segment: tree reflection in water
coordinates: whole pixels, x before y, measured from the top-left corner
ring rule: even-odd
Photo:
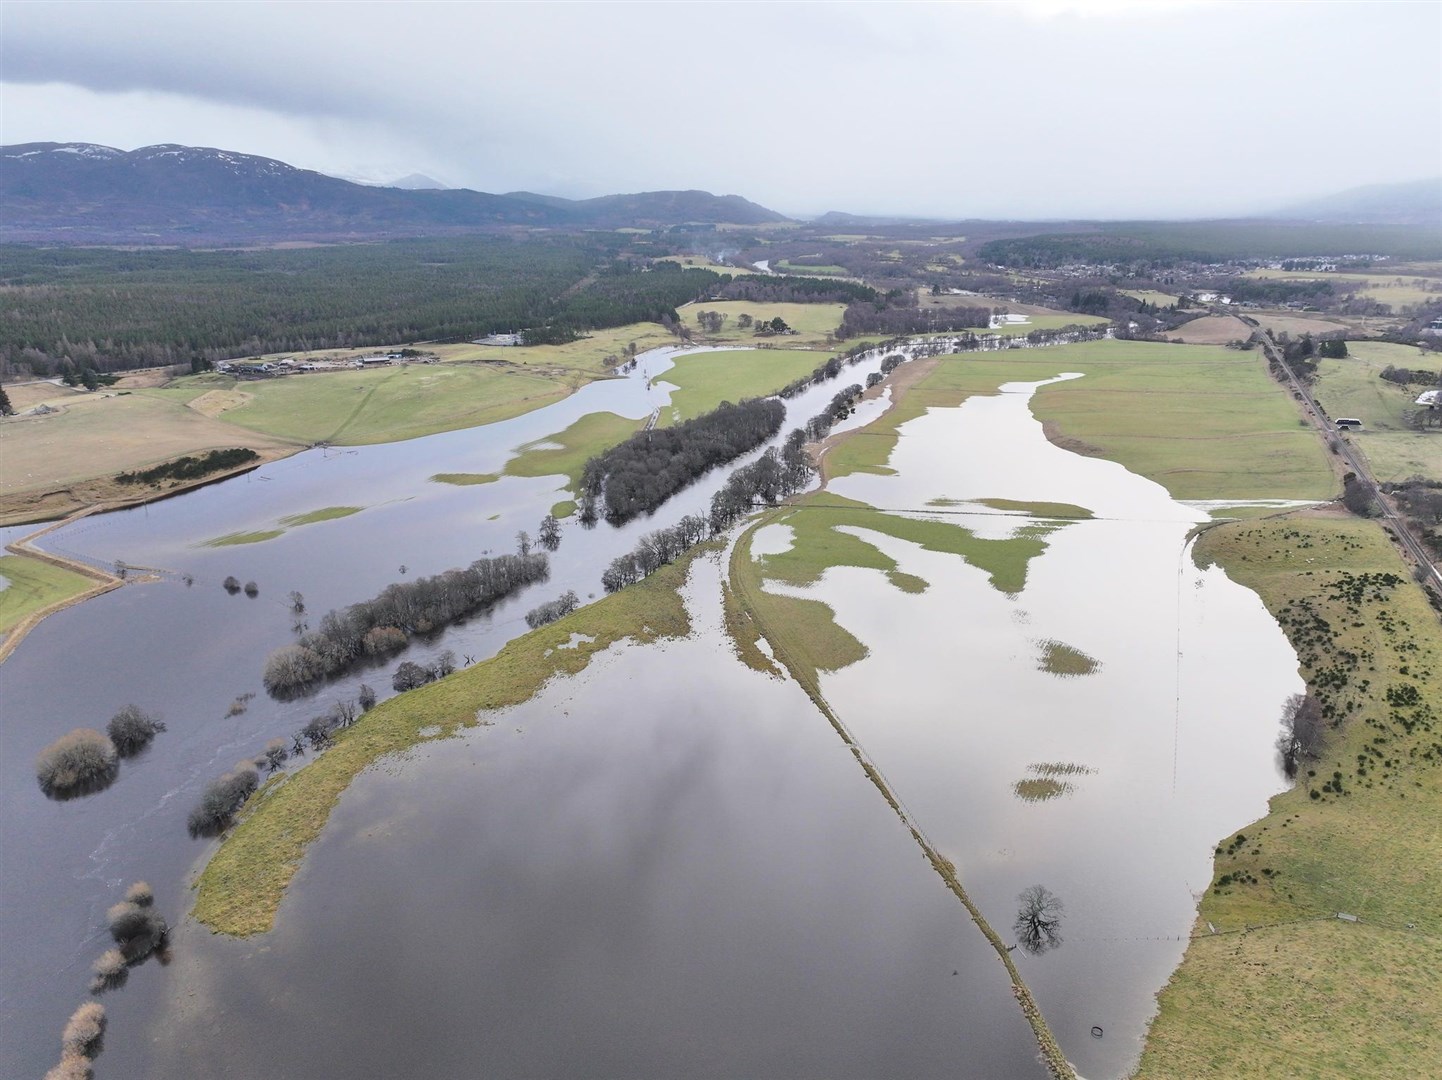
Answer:
[[[1039,955],[1060,946],[1063,942],[1060,927],[1064,906],[1061,900],[1042,885],[1032,885],[1017,896],[1020,906],[1014,925],[1019,944],[1023,950],[1032,955]]]

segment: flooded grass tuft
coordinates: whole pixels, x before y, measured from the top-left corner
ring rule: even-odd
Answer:
[[[1074,790],[1070,783],[1062,782],[1049,778],[1031,778],[1014,782],[1013,789],[1018,798],[1026,802],[1042,802],[1057,798]]]
[[[1037,666],[1039,670],[1062,677],[1077,677],[1093,674],[1099,670],[1101,665],[1098,661],[1079,650],[1055,639],[1049,639],[1039,642],[1041,650]]]
[[[500,480],[500,475],[495,473],[449,472],[432,474],[429,478],[429,482],[440,483],[456,486],[478,486],[492,483]]]

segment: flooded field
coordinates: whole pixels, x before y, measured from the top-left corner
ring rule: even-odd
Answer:
[[[362,776],[346,793],[283,905],[275,933],[240,943],[187,931],[171,969],[174,1000],[156,1023],[156,1077],[258,1076],[255,1046],[266,1045],[263,1075],[279,1077],[386,1075],[638,1076],[1043,1077],[1032,1034],[1014,1005],[1003,966],[797,686],[753,672],[729,656],[721,624],[715,556],[696,563],[687,597],[695,630],[689,639],[611,649],[577,677],[558,681],[523,706],[486,717],[485,725]]]
[[[364,774],[345,794],[283,903],[275,932],[240,942],[182,925],[168,967],[149,963],[106,1000],[112,1023],[99,1069],[114,1076],[474,1075],[623,1075],[1042,1076],[1035,1045],[996,956],[804,691],[736,662],[719,626],[719,569],[702,559],[686,596],[698,630],[687,640],[619,647],[490,723]],[[1010,594],[965,560],[867,530],[854,531],[899,564],[906,592],[876,571],[836,566],[803,595],[825,601],[869,652],[864,660],[823,677],[822,690],[1001,934],[1011,942],[1020,892],[1038,884],[1062,902],[1058,944],[1016,958],[1064,1049],[1089,1080],[1126,1074],[1159,986],[1180,957],[1214,842],[1258,814],[1280,783],[1270,752],[1282,698],[1299,687],[1295,657],[1255,596],[1191,562],[1186,533],[1205,516],[1117,465],[1051,447],[1027,408],[1030,383],[905,424],[888,476],[856,475],[832,482],[833,494],[1003,537],[1040,519],[999,505],[1068,502],[1093,517],[1046,524],[1045,547]],[[205,782],[367,682],[389,697],[389,667],[445,649],[479,661],[525,630],[524,611],[567,590],[594,597],[602,568],[645,533],[706,506],[723,469],[624,529],[567,527],[548,581],[370,671],[357,671],[301,701],[274,702],[259,687],[264,655],[293,639],[288,592],[301,591],[313,618],[400,581],[512,548],[558,498],[558,479],[509,477],[473,487],[428,482],[435,472],[497,473],[516,450],[599,410],[642,419],[664,404],[667,355],[649,354],[647,368],[506,424],[353,451],[313,450],[237,479],[144,508],[86,519],[44,538],[46,548],[88,560],[160,569],[159,575],[46,619],[0,669],[1,929],[5,943],[0,1073],[42,1074],[103,941],[102,915],[132,879],[146,878],[173,925],[188,909],[187,873],[206,848],[185,838],[184,817]],[[102,794],[62,804],[43,799],[29,770],[38,748],[75,725],[97,726],[130,701],[161,714],[170,728]],[[879,356],[788,403],[787,431],[879,365]],[[361,512],[298,525],[263,543],[206,548],[205,540],[352,505]],[[786,552],[795,534],[783,525],[759,533],[754,555]],[[255,599],[219,588],[226,574],[258,583]]]
[[[1061,901],[1059,943],[1016,957],[1067,1057],[1089,1078],[1124,1076],[1138,1053],[1155,994],[1180,959],[1195,912],[1195,893],[1210,884],[1212,844],[1265,811],[1265,799],[1284,786],[1271,752],[1283,699],[1301,687],[1293,651],[1258,599],[1214,569],[1198,570],[1189,555],[1188,530],[1205,515],[1172,501],[1164,489],[1109,462],[1068,453],[1048,443],[1027,407],[1034,384],[1009,384],[996,396],[972,398],[957,409],[937,409],[901,427],[891,476],[857,474],[831,482],[829,493],[971,529],[978,536],[1001,538],[1041,521],[1053,527],[1018,591],[1005,593],[978,567],[875,531],[846,528],[928,585],[921,593],[900,590],[875,570],[835,566],[811,589],[768,585],[768,590],[824,601],[869,651],[866,659],[821,678],[821,691],[958,874],[998,932],[1013,941],[1022,890],[1038,884]],[[1086,520],[1043,519],[985,506],[980,500],[1075,504],[1093,512]],[[760,529],[757,554],[786,551],[785,525]]]

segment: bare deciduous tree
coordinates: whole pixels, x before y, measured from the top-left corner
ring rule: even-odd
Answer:
[[[1023,950],[1035,956],[1062,945],[1060,925],[1064,908],[1061,900],[1042,885],[1032,885],[1017,896],[1020,905],[1013,929]]]

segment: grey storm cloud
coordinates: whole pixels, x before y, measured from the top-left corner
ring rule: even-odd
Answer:
[[[528,187],[573,197],[675,186],[739,193],[787,212],[851,211],[962,216],[1188,216],[1245,211],[1354,185],[1442,174],[1442,78],[1434,50],[1442,32],[1442,5],[1024,0],[1016,4],[875,3],[40,3],[6,0],[0,47],[4,141],[193,142],[282,158],[304,167],[377,179],[418,171],[486,191]]]

